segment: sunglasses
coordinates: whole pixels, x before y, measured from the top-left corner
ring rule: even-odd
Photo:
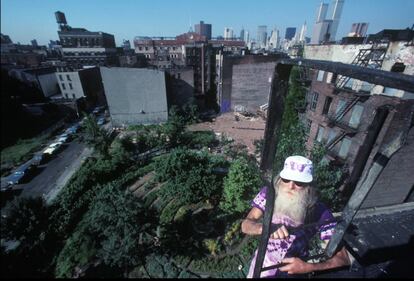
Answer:
[[[295,185],[302,188],[307,186],[310,183],[301,182],[297,181],[293,181]],[[293,180],[289,180],[287,179],[281,178],[281,179],[284,183],[288,183],[292,181]]]

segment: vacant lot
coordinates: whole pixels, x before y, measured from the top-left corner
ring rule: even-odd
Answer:
[[[220,115],[212,121],[214,122],[205,122],[189,126],[189,130],[211,130],[217,133],[221,133],[233,139],[237,143],[243,144],[247,146],[249,153],[254,153],[255,149],[253,142],[264,137],[264,133],[265,125],[266,121],[259,116],[250,118],[242,116],[232,112],[231,112]]]

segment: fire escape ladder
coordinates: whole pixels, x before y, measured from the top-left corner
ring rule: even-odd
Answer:
[[[332,139],[331,141],[327,143],[325,147],[326,147],[327,150],[330,150],[340,141],[347,135],[347,132],[343,130],[341,130],[339,134]]]
[[[301,83],[303,87],[307,88],[311,83],[310,75],[309,70],[308,68],[304,67],[300,67],[299,70],[299,78],[296,80]]]
[[[350,111],[355,104],[359,101],[361,97],[359,96],[355,96],[347,102],[339,111],[334,118],[334,122],[338,122],[346,113]]]
[[[363,67],[370,67],[376,69],[381,68],[388,46],[389,42],[386,47],[377,45],[379,43],[374,43],[370,49],[360,49],[358,53],[355,57],[351,63],[351,65],[355,65]],[[352,78],[345,76],[341,76],[337,81],[335,85],[338,88],[343,88],[348,82]]]

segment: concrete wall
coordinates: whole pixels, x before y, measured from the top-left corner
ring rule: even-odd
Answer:
[[[188,68],[186,69],[172,69],[168,71],[169,75],[168,91],[168,105],[176,105],[181,106],[191,100],[194,96],[194,72],[192,68]]]
[[[168,116],[166,82],[165,73],[161,71],[149,69],[119,68],[117,67],[113,68],[101,67],[100,70],[105,93],[113,126],[119,126],[137,124],[153,124],[168,121]]]
[[[272,77],[275,67],[276,62],[272,62],[268,63],[233,65],[232,86],[232,99],[231,108],[233,111],[236,105],[243,105],[249,112],[256,112],[260,106],[268,102]]]
[[[288,57],[285,55],[277,55],[267,56],[249,55],[237,57],[221,55],[216,55],[216,64],[219,65],[216,70],[218,77],[217,85],[218,93],[218,99],[220,103],[221,112],[227,112],[233,110],[235,105],[242,105],[247,107],[254,112],[263,104],[268,102],[268,97],[270,89],[269,77],[273,76],[275,61],[283,57]]]
[[[49,73],[51,74],[47,74],[38,76],[38,79],[44,96],[47,97],[57,94],[59,91],[58,82],[55,73]]]

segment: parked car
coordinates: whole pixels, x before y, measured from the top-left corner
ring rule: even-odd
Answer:
[[[100,117],[97,121],[98,126],[99,125],[101,125],[105,124],[106,121],[104,117]]]
[[[8,183],[11,185],[19,184],[23,182],[26,179],[31,176],[36,169],[36,165],[35,165],[30,161],[24,164],[14,171],[14,173],[9,176],[8,179]]]
[[[1,186],[0,190],[1,192],[5,192],[12,189],[13,186],[8,182],[8,177],[4,177],[4,179],[2,176],[1,181]]]
[[[72,134],[77,133],[78,129],[79,131],[80,125],[81,124],[74,124],[74,125],[67,129],[66,132]]]
[[[55,142],[51,144],[43,151],[43,155],[44,154],[52,155],[56,153],[62,145],[62,142]]]
[[[31,161],[32,161],[33,164],[38,166],[39,165],[44,164],[46,162],[46,158],[44,154],[42,153],[36,153],[33,157]]]
[[[61,142],[62,144],[67,142],[69,141],[71,137],[70,138],[70,134],[66,133],[62,134],[58,137],[57,142]]]

